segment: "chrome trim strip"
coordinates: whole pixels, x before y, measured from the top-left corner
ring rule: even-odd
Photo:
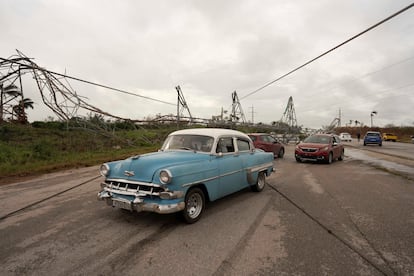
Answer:
[[[214,180],[218,178],[234,174],[239,173],[244,171],[252,173],[250,172],[254,172],[259,171],[266,169],[270,168],[268,167],[273,167],[273,162],[271,162],[261,165],[250,167],[243,169],[235,171],[213,177],[195,181],[193,182],[187,183],[182,185],[182,187],[186,187],[191,186],[195,184],[198,184],[202,182],[206,182]]]
[[[182,185],[182,187],[186,187],[191,186],[195,184],[198,184],[202,182],[206,182],[214,180],[218,178],[234,174],[239,173],[243,171],[243,169],[235,171],[220,175],[209,178],[204,179],[200,180],[199,180],[185,184]]]
[[[250,169],[250,172],[263,171],[261,170],[268,169],[269,167],[273,167],[273,162],[269,162],[269,163],[248,168],[249,171]]]

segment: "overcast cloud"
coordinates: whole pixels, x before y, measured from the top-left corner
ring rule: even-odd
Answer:
[[[227,1],[209,0],[153,0],[149,1],[129,0],[120,1],[82,0],[61,1],[51,0],[0,0],[0,57],[9,58],[18,49],[44,68],[175,104],[177,96],[174,87],[180,85],[193,116],[201,118],[210,118],[231,107],[231,93],[237,90],[246,117],[249,121],[268,123],[281,119],[289,97],[293,97],[298,124],[307,127],[317,128],[331,123],[341,109],[343,125],[351,120],[357,120],[369,125],[371,110],[379,112],[374,118],[374,125],[384,126],[388,124],[414,126],[414,7],[324,57],[285,78],[250,96],[246,95],[324,52],[410,4],[413,1],[395,0],[321,0],[316,1],[248,0]],[[157,114],[176,113],[176,106],[147,100],[88,85],[71,82],[77,93],[88,98],[90,104],[120,117],[139,119]],[[29,111],[29,121],[42,120],[53,114],[44,106],[32,80],[28,79],[24,82],[25,96],[35,100],[35,108]]]

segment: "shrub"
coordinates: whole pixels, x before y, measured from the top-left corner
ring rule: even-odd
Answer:
[[[32,149],[33,153],[33,157],[34,159],[43,160],[50,160],[53,156],[53,151],[50,145],[50,144],[43,140],[38,142],[37,142],[33,145]]]

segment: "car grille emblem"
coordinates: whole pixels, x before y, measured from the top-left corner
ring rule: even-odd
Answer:
[[[125,170],[124,175],[129,177],[130,176],[134,176],[135,175],[133,171],[126,171]]]

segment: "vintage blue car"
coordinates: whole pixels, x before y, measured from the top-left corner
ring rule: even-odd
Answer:
[[[181,212],[186,223],[194,223],[200,219],[207,201],[213,201],[250,186],[255,191],[262,191],[265,185],[266,179],[274,170],[273,154],[254,148],[252,141],[246,134],[234,130],[207,128],[198,128],[175,131],[168,136],[160,151],[131,157],[127,159],[102,164],[100,170],[105,179],[98,194],[98,199],[105,200],[108,205],[137,212],[146,211],[164,214],[177,212]]]

